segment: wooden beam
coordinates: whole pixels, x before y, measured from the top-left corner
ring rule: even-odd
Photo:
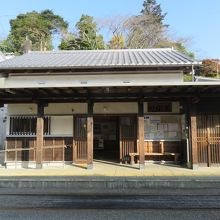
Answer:
[[[47,89],[41,88],[38,89],[37,88],[35,92],[38,93],[39,91],[40,94],[47,95],[49,94],[48,91],[45,90]]]
[[[196,109],[196,104],[192,103],[191,102],[190,109],[190,120],[191,136],[191,168],[194,169],[198,169],[198,160],[197,143],[197,126]]]
[[[11,89],[5,89],[5,93],[6,91],[7,93],[15,95],[16,93],[17,92]]]
[[[137,122],[138,126],[138,132],[139,148],[139,167],[140,169],[144,169],[145,167],[145,162],[144,145],[144,104],[143,100],[140,100],[138,104],[138,120],[137,118],[138,124]]]
[[[90,99],[88,102],[88,107],[87,124],[87,169],[92,169],[93,167],[93,103]]]
[[[37,106],[37,118],[36,135],[36,167],[37,169],[41,169],[43,165],[43,142],[44,136],[43,138],[44,132],[44,105],[42,103],[38,103]]]

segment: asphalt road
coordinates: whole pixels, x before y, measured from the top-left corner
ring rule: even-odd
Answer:
[[[51,220],[63,220],[67,219],[80,220],[130,220],[173,220],[173,219],[178,220],[220,220],[220,210],[129,210],[131,209],[125,210],[67,210],[59,209],[53,210],[49,209],[39,210],[34,210],[26,209],[24,210],[1,210],[0,218],[5,220],[10,219],[22,220],[29,219],[44,220],[42,219]]]
[[[220,219],[220,195],[209,195],[205,194],[195,195],[121,195],[88,195],[48,194],[31,194],[25,195],[19,194],[2,194],[0,197],[0,219],[75,219],[79,220],[106,219],[124,219],[128,220],[133,219],[153,219],[159,220],[170,219],[187,220],[193,219],[198,220],[202,219],[206,220],[213,219]]]

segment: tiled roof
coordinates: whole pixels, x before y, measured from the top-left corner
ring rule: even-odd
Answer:
[[[4,54],[0,51],[0,62],[4,61],[5,59],[5,58]]]
[[[82,51],[78,50],[66,51],[30,52],[21,56],[18,56],[14,58],[0,63],[0,69],[53,69],[78,68],[119,67],[136,67],[173,66],[183,66],[200,65],[200,62],[196,61],[180,53],[175,50],[168,48],[162,49],[133,49],[111,50],[86,50]]]

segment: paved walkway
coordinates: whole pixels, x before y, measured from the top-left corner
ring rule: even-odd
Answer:
[[[133,166],[127,165],[122,165],[114,163],[110,163],[102,161],[95,161],[93,170],[87,170],[85,165],[74,166],[70,165],[55,165],[48,167],[44,167],[43,169],[25,168],[0,168],[0,176],[113,176],[117,177],[122,176],[220,176],[220,167],[210,167],[212,168],[205,167],[201,167],[197,170],[192,170],[181,166],[160,164],[146,164],[145,170],[139,170],[137,165]]]

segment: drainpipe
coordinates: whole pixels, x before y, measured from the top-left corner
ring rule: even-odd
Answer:
[[[192,82],[196,81],[195,80],[195,72],[194,65],[192,65]]]

